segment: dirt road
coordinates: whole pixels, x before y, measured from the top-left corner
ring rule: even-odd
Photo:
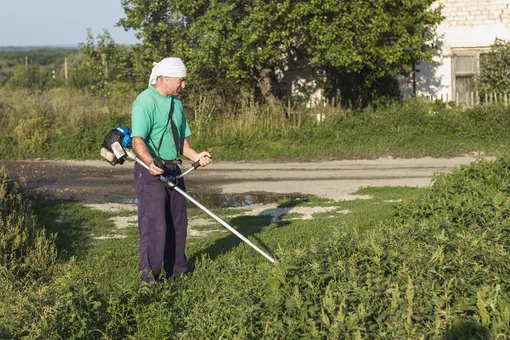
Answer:
[[[469,163],[477,159],[470,156],[447,159],[422,158],[418,159],[399,159],[383,158],[375,160],[342,160],[326,162],[294,163],[269,163],[217,162],[206,168],[200,168],[186,176],[188,192],[196,195],[262,193],[312,195],[338,200],[355,198],[351,193],[363,186],[428,186],[434,173],[448,172],[460,165]],[[103,161],[0,161],[0,167],[4,165],[11,177],[24,177],[31,196],[40,199],[61,199],[92,203],[134,200],[135,196],[132,174],[133,162],[113,167]],[[189,163],[183,167],[189,167]]]

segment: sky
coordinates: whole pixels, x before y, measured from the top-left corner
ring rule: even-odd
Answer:
[[[133,31],[125,32],[123,28],[114,27],[118,20],[125,17],[120,0],[0,0],[0,46],[78,46],[78,44],[86,41],[87,33],[87,28],[91,28],[95,37],[105,29],[109,31],[114,41],[120,44],[133,44],[137,42]]]

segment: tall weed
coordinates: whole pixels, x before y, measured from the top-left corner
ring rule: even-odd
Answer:
[[[406,157],[432,156],[436,157],[453,156],[470,152],[481,152],[497,154],[505,150],[510,141],[510,132],[506,127],[510,122],[510,110],[501,105],[482,106],[467,110],[443,104],[429,103],[417,100],[398,102],[354,112],[331,106],[314,108],[283,106],[228,104],[228,101],[212,94],[202,93],[185,97],[186,112],[192,131],[191,140],[194,147],[212,151],[218,160],[240,160],[259,159],[276,160],[295,159],[310,160],[344,158],[374,158],[383,156]],[[15,91],[0,91],[0,156],[4,159],[28,159],[32,158],[63,159],[99,159],[99,150],[106,133],[117,125],[131,126],[131,104],[137,94],[131,93],[100,98],[75,89],[60,89],[43,92]]]
[[[64,89],[59,88],[43,92],[32,92],[27,90],[11,91],[0,91],[0,121],[2,125],[0,137],[0,155],[4,158],[16,159],[35,158],[61,158],[96,159],[102,141],[109,130],[117,125],[130,125],[130,102],[123,97],[107,98],[97,98],[78,90]]]
[[[56,235],[47,235],[45,230],[37,225],[35,217],[30,206],[23,198],[20,192],[20,188],[18,183],[11,180],[7,175],[4,169],[0,169],[0,266],[4,275],[12,274],[12,277],[19,279],[30,279],[47,278],[51,276],[57,255],[54,241]]]

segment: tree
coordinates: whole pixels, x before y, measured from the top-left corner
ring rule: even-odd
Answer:
[[[307,30],[305,44],[311,65],[326,70],[330,87],[334,91],[343,88],[343,101],[350,100],[366,102],[372,96],[385,91],[393,81],[391,76],[395,74],[407,75],[412,72],[418,62],[431,59],[435,51],[433,44],[436,38],[435,28],[442,19],[439,7],[432,9],[433,0],[354,0],[350,1],[328,0],[312,0],[309,5],[302,4],[300,12],[309,19],[305,29]]]
[[[0,87],[1,87],[9,80],[10,76],[9,68],[6,61],[0,60]]]
[[[174,43],[179,40],[185,39],[186,27],[184,20],[186,19],[180,16],[180,12],[175,6],[175,1],[169,0],[153,0],[149,1],[141,0],[121,0],[126,16],[120,20],[118,24],[126,29],[132,29],[136,31],[137,38],[142,40],[142,44],[136,44],[132,49],[132,74],[134,82],[133,86],[137,91],[146,88],[149,81],[149,76],[154,62],[160,61],[162,58],[170,55],[177,56]],[[187,1],[179,1],[184,3]]]
[[[476,79],[476,85],[479,91],[480,95],[484,95],[488,93],[510,93],[510,42],[499,39],[496,39],[490,50],[480,58],[480,72]]]
[[[111,90],[111,85],[118,81],[129,78],[128,66],[128,54],[126,49],[116,44],[107,30],[97,36],[97,43],[90,29],[88,29],[87,42],[81,45],[81,51],[86,57],[81,63],[80,68],[73,70],[72,81],[73,85],[79,87],[88,87],[92,92],[103,95],[109,95]]]
[[[237,89],[255,90],[268,101],[276,101],[274,86],[277,82],[278,72],[295,68],[300,60],[325,76],[324,84],[335,94],[342,86],[345,90],[344,97],[363,97],[373,93],[374,86],[392,74],[408,74],[417,62],[431,59],[434,51],[432,44],[435,37],[435,27],[441,20],[440,8],[432,9],[433,0],[248,0],[158,0],[154,1],[132,0],[121,0],[127,17],[120,20],[119,25],[127,29],[134,29],[142,42],[137,48],[138,66],[147,76],[151,62],[170,55],[181,57],[185,59],[194,81],[204,84],[219,86],[235,85]]]
[[[4,87],[9,90],[24,89],[28,89],[38,91],[43,91],[60,85],[58,81],[53,77],[51,68],[39,66],[40,65],[29,65],[27,68],[23,65],[17,65],[11,69],[12,74],[6,82],[5,81]]]

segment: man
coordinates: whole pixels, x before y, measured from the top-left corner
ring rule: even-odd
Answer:
[[[169,173],[175,176],[181,173],[178,165],[182,163],[179,159],[179,153],[194,162],[199,161],[202,167],[211,163],[211,155],[207,152],[197,152],[191,146],[187,138],[191,133],[184,114],[181,101],[176,97],[186,86],[187,69],[180,58],[166,58],[153,66],[148,89],[139,94],[132,106],[132,143],[133,149],[140,159],[148,166],[149,171],[136,162],[134,170],[134,176],[138,205],[138,225],[140,237],[140,248],[139,269],[142,280],[149,283],[159,279],[163,266],[167,279],[174,278],[187,271],[188,265],[185,253],[185,246],[187,234],[187,215],[185,198],[174,190],[161,183],[154,177],[162,174],[163,170],[154,163],[154,157],[161,157]],[[178,181],[178,187],[185,191],[184,181],[181,177]],[[174,132],[179,136],[174,139]]]

